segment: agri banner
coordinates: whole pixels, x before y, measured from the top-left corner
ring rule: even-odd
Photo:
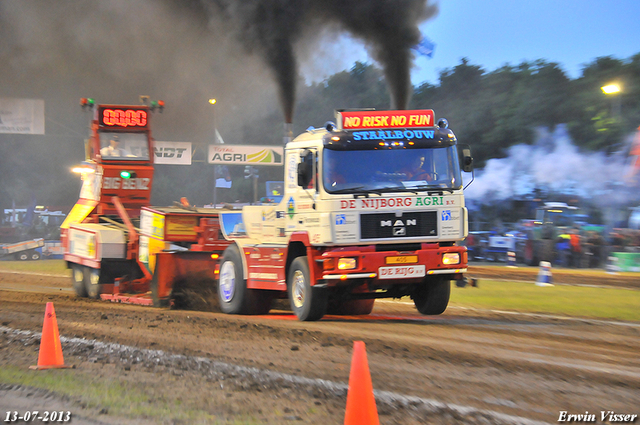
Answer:
[[[261,146],[239,145],[209,145],[208,163],[213,164],[238,165],[256,165],[279,166],[283,166],[283,160],[284,148],[277,146]]]
[[[188,142],[155,141],[154,142],[154,164],[161,164],[186,165],[191,165],[192,157],[192,143]]]
[[[0,98],[0,133],[17,134],[36,134],[45,135],[44,114],[44,100],[32,99]]]

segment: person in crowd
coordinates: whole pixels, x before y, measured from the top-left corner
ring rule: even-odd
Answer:
[[[582,253],[581,240],[578,228],[574,228],[571,230],[570,237],[571,263],[571,266],[575,268],[580,268],[580,261]]]
[[[558,237],[556,243],[557,261],[560,266],[566,267],[569,265],[570,253],[570,235],[566,234],[563,234]]]

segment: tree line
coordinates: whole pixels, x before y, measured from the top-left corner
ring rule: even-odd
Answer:
[[[522,63],[515,66],[507,65],[490,72],[464,58],[454,67],[440,71],[438,84],[424,83],[413,88],[409,109],[434,108],[437,117],[446,117],[460,141],[471,145],[478,165],[482,166],[489,158],[504,157],[509,147],[518,144],[530,144],[534,142],[535,128],[542,126],[552,128],[561,123],[567,124],[574,143],[581,149],[611,153],[622,148],[622,140],[640,125],[640,53],[628,59],[598,58],[583,67],[581,77],[574,79],[569,78],[560,64],[543,60]],[[337,73],[322,82],[302,87],[296,115],[296,123],[318,122],[314,117],[332,116],[333,108],[373,107],[377,109],[389,109],[390,102],[382,71],[371,64],[356,63],[351,70]],[[600,88],[614,82],[621,86],[621,93],[606,96]]]
[[[612,153],[622,149],[624,138],[640,125],[640,53],[626,59],[601,57],[584,66],[580,78],[570,79],[559,63],[540,60],[502,67],[493,71],[487,71],[463,58],[459,64],[440,72],[438,84],[424,83],[412,88],[413,93],[408,108],[413,109],[434,109],[437,118],[447,118],[459,141],[471,145],[477,167],[482,167],[488,159],[506,156],[509,147],[518,144],[530,144],[534,142],[535,128],[542,126],[552,128],[559,124],[566,124],[574,143],[582,150]],[[294,114],[294,136],[303,132],[310,126],[320,127],[328,120],[334,119],[334,109],[361,108],[390,109],[391,101],[382,70],[373,64],[357,62],[351,69],[336,73],[322,81],[310,84],[299,78],[298,97]],[[266,116],[251,121],[244,130],[244,144],[280,143],[283,132],[281,112],[274,107]],[[241,167],[231,167],[234,183],[230,198],[248,200],[252,197],[248,182],[243,180]],[[260,197],[265,195],[264,181],[283,179],[280,167],[266,167],[260,173]],[[600,88],[612,82],[619,83],[623,91],[616,95],[605,95]],[[159,192],[156,200],[164,197]]]
[[[584,66],[578,79],[569,78],[560,64],[541,60],[506,66],[490,71],[463,58],[457,66],[441,71],[437,84],[423,83],[412,88],[409,109],[434,109],[437,118],[446,117],[461,143],[471,144],[477,167],[481,168],[488,159],[506,156],[509,146],[534,143],[536,127],[545,126],[551,128],[560,123],[566,123],[575,144],[583,150],[611,152],[622,150],[624,139],[640,125],[640,53],[626,59],[600,57]],[[34,195],[40,203],[51,205],[70,205],[76,201],[80,183],[77,176],[72,174],[50,155],[33,155],[39,149],[55,144],[59,157],[83,158],[81,140],[70,142],[66,136],[48,136],[46,145],[36,136],[4,135],[0,151],[0,207],[9,208],[13,199],[19,205],[25,204]],[[357,62],[351,69],[336,73],[319,82],[307,83],[299,76],[294,117],[294,136],[313,126],[319,127],[334,117],[334,110],[341,108],[365,108],[390,109],[391,101],[382,70],[375,65]],[[213,167],[209,164],[188,166],[158,166],[155,175],[152,204],[165,205],[185,195],[194,203],[200,205],[210,203],[213,197]],[[260,117],[254,117],[243,124],[242,137],[233,143],[256,144],[281,144],[283,135],[282,114],[275,99],[272,108]],[[244,179],[243,167],[230,167],[235,185],[229,200],[249,200],[253,198],[251,181]],[[265,167],[261,169],[259,197],[265,196],[264,182],[284,178],[280,167]],[[181,134],[181,140],[192,141],[188,124],[172,122],[171,127]],[[621,94],[610,96],[603,94],[601,87],[612,82],[620,83],[622,90]],[[73,113],[75,133],[83,135],[87,117]],[[48,125],[53,126],[61,120],[49,109]],[[225,122],[217,122],[223,137],[230,129],[225,127]],[[156,138],[166,137],[160,132],[154,133]],[[194,105],[182,105],[188,111]]]

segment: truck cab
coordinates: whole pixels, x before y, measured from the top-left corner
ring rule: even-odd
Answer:
[[[411,111],[339,111],[336,115],[337,124],[329,123],[322,128],[311,128],[285,146],[284,195],[280,204],[243,207],[242,213],[221,213],[226,237],[234,242],[227,249],[221,264],[219,286],[220,305],[228,313],[264,312],[271,298],[287,293],[293,310],[301,320],[317,320],[326,313],[369,314],[376,298],[411,296],[422,314],[441,314],[448,304],[451,280],[461,279],[467,267],[466,247],[455,245],[466,237],[468,229],[461,170],[471,171],[472,161],[468,147],[462,150],[445,119],[435,124],[433,110]]]
[[[136,230],[139,226],[141,207],[149,205],[151,195],[153,172],[152,137],[150,127],[151,114],[156,108],[162,109],[164,103],[148,105],[129,105],[95,104],[92,99],[82,98],[81,107],[92,114],[88,138],[85,142],[85,161],[73,170],[81,175],[82,181],[79,199],[60,227],[64,258],[72,270],[74,289],[79,296],[100,297],[104,283],[124,274],[119,271],[124,269],[131,279],[141,278],[145,272],[137,265],[137,254],[138,240]]]

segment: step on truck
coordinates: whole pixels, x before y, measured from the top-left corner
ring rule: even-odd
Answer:
[[[459,145],[446,120],[442,118],[436,125],[433,110],[385,111],[337,111],[335,123],[327,123],[324,128],[310,129],[285,145],[284,199],[277,205],[245,206],[241,212],[220,212],[224,237],[230,242],[221,259],[217,291],[222,311],[233,314],[263,314],[269,311],[273,299],[286,295],[295,314],[302,321],[318,320],[326,314],[369,315],[377,298],[396,298],[410,296],[421,314],[436,315],[445,311],[449,300],[451,281],[462,279],[467,269],[467,248],[456,244],[466,237],[468,229],[461,170],[472,172],[472,159],[469,147]]]

